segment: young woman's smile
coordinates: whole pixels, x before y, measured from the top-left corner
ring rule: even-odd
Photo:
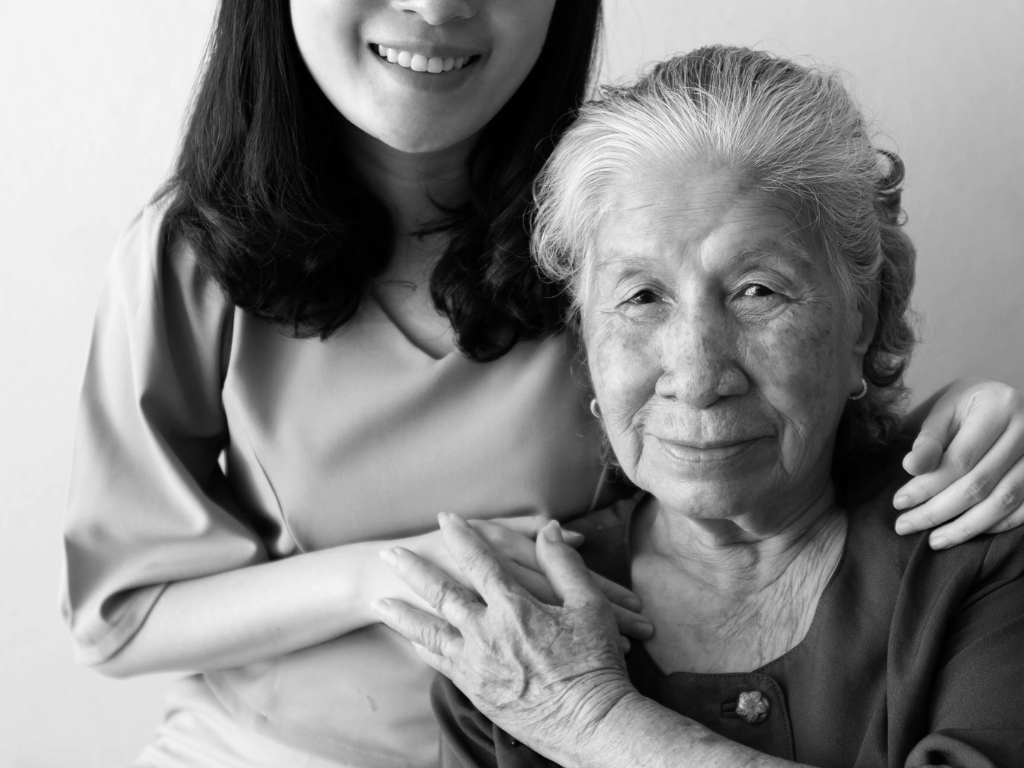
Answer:
[[[478,133],[507,102],[530,73],[543,48],[555,0],[409,0],[358,0],[342,3],[319,0],[291,0],[293,30],[304,62],[327,98],[350,123],[393,148],[410,152],[431,152],[453,146]]]
[[[371,53],[376,52],[378,61],[382,64],[388,76],[394,78],[399,85],[431,93],[450,91],[460,88],[475,74],[473,67],[482,59],[481,54],[471,52],[466,47],[437,46],[413,42],[388,45],[373,43],[369,45]]]

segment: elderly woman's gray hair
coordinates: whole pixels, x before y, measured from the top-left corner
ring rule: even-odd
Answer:
[[[777,196],[808,224],[809,243],[824,254],[849,309],[877,298],[878,325],[863,365],[869,394],[848,406],[842,450],[884,441],[896,428],[905,391],[901,381],[915,340],[909,320],[909,301],[914,279],[915,250],[902,229],[901,191],[903,164],[895,154],[874,148],[862,112],[835,73],[804,67],[762,51],[712,46],[660,63],[633,85],[603,88],[599,98],[583,107],[576,122],[564,136],[538,181],[533,249],[543,272],[569,287],[575,319],[587,301],[591,248],[614,183],[652,163],[705,161],[728,163],[753,173],[759,187]]]

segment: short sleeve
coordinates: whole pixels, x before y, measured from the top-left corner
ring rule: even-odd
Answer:
[[[189,247],[168,237],[160,209],[153,205],[142,212],[119,241],[102,290],[83,385],[74,442],[65,529],[65,573],[62,588],[62,612],[73,637],[76,660],[96,665],[114,655],[131,639],[168,583],[236,568],[267,559],[264,547],[235,505],[218,461],[229,437],[220,395],[229,352],[234,307],[215,283],[203,276]]]

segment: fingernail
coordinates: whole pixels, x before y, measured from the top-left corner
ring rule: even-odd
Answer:
[[[385,598],[371,602],[370,607],[375,613],[380,614],[388,612],[390,608],[391,601]]]
[[[897,494],[893,501],[893,506],[897,509],[904,509],[911,506],[911,497],[906,494]]]
[[[571,530],[562,528],[562,533],[563,539],[567,541],[579,541],[585,539],[584,535],[578,532]]]
[[[543,528],[543,534],[546,540],[553,543],[558,543],[563,542],[563,540],[560,527],[557,521],[553,521]]]
[[[642,619],[637,625],[637,630],[641,633],[646,635],[645,639],[651,637],[654,633],[654,626],[647,619]]]
[[[637,598],[631,596],[624,598],[622,606],[634,612],[639,612],[642,608],[642,602]]]
[[[895,530],[897,534],[904,535],[912,532],[913,528],[912,524],[907,519],[899,518],[895,524]]]
[[[380,551],[380,558],[389,566],[396,566],[398,558],[397,550],[393,548]]]
[[[944,549],[950,547],[950,541],[945,535],[933,535],[929,540],[930,546],[934,549]]]
[[[445,512],[439,512],[437,516],[438,522],[440,527],[443,527],[447,523],[451,513]]]

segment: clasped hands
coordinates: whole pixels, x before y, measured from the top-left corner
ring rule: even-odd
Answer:
[[[420,610],[399,600],[383,599],[372,606],[384,623],[410,640],[419,656],[432,667],[451,679],[481,712],[515,738],[562,765],[574,763],[607,715],[634,690],[627,677],[623,652],[628,645],[621,636],[622,622],[577,553],[565,543],[558,522],[548,523],[536,538],[536,560],[551,586],[555,604],[540,601],[520,586],[471,526],[454,515],[442,514],[439,518],[444,543],[469,584],[464,585],[428,561],[401,547],[384,550],[382,559],[436,614]],[[636,635],[650,636],[650,629]]]

